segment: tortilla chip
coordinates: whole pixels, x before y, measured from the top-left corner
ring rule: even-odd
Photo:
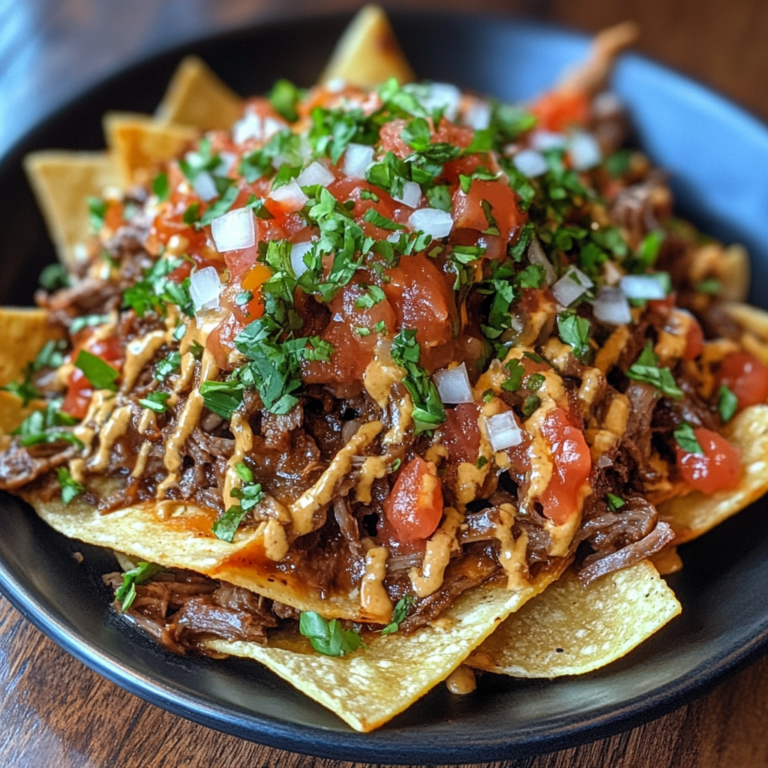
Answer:
[[[180,63],[173,76],[164,97],[155,113],[158,121],[184,126],[189,126],[205,131],[215,129],[228,129],[240,118],[243,107],[242,99],[235,93],[197,56],[188,56]]]
[[[27,155],[24,160],[25,170],[43,214],[51,237],[56,247],[60,261],[68,266],[86,255],[84,245],[92,235],[86,198],[93,196],[101,196],[105,188],[116,186],[120,183],[120,178],[109,155],[105,152],[40,151]]]
[[[46,403],[42,400],[33,400],[26,406],[23,405],[23,400],[10,392],[0,391],[0,438],[13,432],[22,422],[26,418],[35,411],[45,408]],[[7,446],[0,444],[0,450],[5,450]]]
[[[681,606],[672,591],[649,562],[644,561],[636,565],[604,576],[584,589],[574,571],[570,570],[546,591],[505,622],[467,661],[468,666],[517,677],[544,678],[583,674],[600,668],[622,657],[648,638],[681,612]]]
[[[532,585],[522,590],[510,591],[503,588],[479,587],[466,593],[441,614],[434,626],[427,626],[409,637],[397,633],[385,636],[377,634],[365,638],[368,647],[344,657],[329,657],[314,652],[305,638],[290,633],[271,635],[269,647],[249,643],[218,640],[205,642],[208,648],[227,654],[255,659],[316,701],[330,709],[356,730],[366,732],[375,729],[406,709],[449,675],[508,616],[558,578],[559,571],[539,575]]]
[[[104,115],[104,128],[106,139],[124,186],[128,187],[138,184],[145,185],[151,182],[159,166],[176,157],[192,142],[198,137],[199,132],[192,127],[160,122],[149,116],[130,113],[113,113]]]
[[[748,251],[741,245],[736,244],[725,248],[721,260],[718,276],[721,288],[719,296],[722,300],[737,302],[744,302],[748,299],[751,272]]]
[[[361,9],[351,22],[338,42],[333,54],[320,79],[322,83],[340,79],[351,85],[363,87],[371,87],[381,84],[393,76],[402,83],[414,80],[415,76],[400,47],[385,12],[378,6],[368,5]]]
[[[2,355],[0,355],[0,386],[21,379],[26,365],[33,360],[48,340],[63,338],[62,328],[48,324],[46,310],[25,308],[7,308],[0,308],[0,339],[2,339]]]
[[[661,519],[669,523],[676,534],[674,543],[678,544],[696,538],[743,509],[768,492],[768,405],[757,405],[745,409],[728,424],[722,434],[741,451],[743,471],[739,486],[735,489],[707,495],[697,491],[665,502],[659,508]]]

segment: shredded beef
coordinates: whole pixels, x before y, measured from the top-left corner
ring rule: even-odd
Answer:
[[[675,534],[667,523],[659,522],[653,530],[644,538],[616,551],[609,555],[588,564],[579,571],[579,580],[585,587],[599,577],[635,564],[658,552],[665,546],[674,540]]]
[[[636,247],[647,233],[657,228],[671,215],[672,197],[662,175],[655,172],[641,183],[629,186],[618,195],[611,208],[611,217],[616,224],[627,232],[632,247]]]
[[[147,583],[136,585],[136,595],[127,615],[165,647],[176,653],[194,652],[208,653],[201,643],[207,639],[239,640],[265,644],[267,639],[267,630],[278,626],[278,620],[272,612],[270,601],[246,589],[224,582],[217,582],[200,575],[182,571],[159,573]],[[105,582],[116,589],[122,582],[122,574],[114,573],[105,576]]]
[[[19,489],[57,467],[62,465],[76,455],[76,450],[71,444],[61,441],[26,447],[20,446],[17,442],[13,442],[8,449],[0,452],[0,489],[8,491],[14,491]]]

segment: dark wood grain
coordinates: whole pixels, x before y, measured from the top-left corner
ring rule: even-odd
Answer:
[[[361,768],[362,764],[316,760],[262,747],[187,722],[139,700],[96,675],[55,646],[0,597],[0,766],[7,768],[178,768],[189,766],[223,766],[237,768],[316,765],[325,768]],[[129,3],[107,3],[96,0],[21,0],[0,5],[0,153],[50,107],[63,102],[88,83],[137,56],[175,42],[263,18],[349,8],[358,4],[339,0],[294,0],[288,7],[283,0],[133,0]],[[472,0],[432,0],[418,5],[440,9],[482,9],[538,15],[588,31],[628,18],[636,19],[644,30],[639,49],[724,91],[763,117],[768,119],[768,4],[763,0],[617,0]],[[532,759],[489,764],[503,768],[723,768],[768,766],[768,659],[764,659],[696,701],[663,718],[610,739]],[[402,0],[387,5],[412,8],[416,4]]]

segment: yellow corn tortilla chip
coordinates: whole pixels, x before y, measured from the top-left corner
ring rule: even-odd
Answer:
[[[33,360],[48,340],[63,338],[62,329],[47,322],[47,310],[27,308],[7,308],[0,308],[0,339],[2,339],[2,353],[0,357],[0,387],[22,378],[24,369]]]
[[[200,133],[192,127],[160,122],[149,116],[130,113],[118,113],[114,112],[104,115],[104,128],[107,144],[110,150],[124,186],[128,187],[137,184],[149,184],[160,165],[178,156]]]
[[[740,340],[745,349],[760,359],[763,364],[768,365],[768,312],[760,308],[734,301],[728,302],[724,305],[726,311],[739,325],[743,332]]]
[[[441,614],[434,626],[428,626],[407,637],[397,633],[385,636],[377,634],[365,639],[369,647],[343,657],[329,657],[314,652],[306,638],[286,634],[271,636],[269,647],[243,642],[207,641],[207,647],[218,652],[255,659],[316,701],[330,709],[356,730],[366,732],[375,729],[406,709],[449,675],[507,617],[556,580],[560,572],[539,574],[529,587],[511,591],[497,587],[480,587],[467,592]]]
[[[583,674],[597,669],[622,657],[648,638],[681,612],[681,606],[672,591],[649,562],[644,561],[636,565],[604,576],[585,589],[571,569],[564,576],[502,624],[466,662],[469,666],[517,677],[544,678]]]
[[[742,476],[739,486],[734,490],[722,491],[709,496],[697,491],[665,502],[659,508],[661,519],[669,523],[676,534],[675,545],[694,539],[743,509],[768,492],[768,405],[757,405],[744,409],[726,427],[723,434],[731,443],[740,449],[742,456]]]
[[[86,198],[93,196],[101,196],[105,188],[119,185],[120,177],[109,155],[105,152],[40,151],[27,155],[24,160],[25,170],[43,214],[51,237],[56,247],[60,261],[68,266],[86,255],[84,245],[92,235]]]
[[[15,430],[22,422],[28,416],[35,411],[45,408],[45,401],[41,400],[33,400],[26,406],[23,405],[23,401],[18,397],[10,392],[0,391],[0,450],[5,450],[6,446],[2,443],[2,438]]]
[[[156,112],[157,121],[184,126],[189,126],[205,131],[215,129],[229,129],[242,114],[242,99],[235,93],[197,56],[188,56],[180,63]]]
[[[727,301],[740,302],[746,301],[748,297],[751,273],[748,251],[741,245],[736,244],[725,248],[722,256],[718,277],[721,287],[720,298]]]
[[[369,87],[378,85],[392,77],[396,78],[402,83],[412,81],[415,76],[398,43],[385,12],[379,6],[369,5],[361,9],[351,22],[338,42],[333,54],[320,79],[322,83],[340,79],[354,86]]]

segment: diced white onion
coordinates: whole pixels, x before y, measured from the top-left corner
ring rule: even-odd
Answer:
[[[255,245],[255,229],[253,212],[248,208],[239,208],[228,212],[212,221],[211,225],[213,240],[219,253],[247,248]]]
[[[250,139],[262,141],[266,141],[273,135],[287,126],[287,124],[270,117],[263,119],[252,110],[249,109],[242,118],[233,124],[232,131],[233,139],[236,144],[241,144]]]
[[[454,368],[441,370],[434,373],[432,377],[440,395],[442,402],[449,404],[470,403],[474,402],[474,398],[465,363]]]
[[[664,299],[667,294],[665,284],[655,275],[624,275],[620,281],[620,286],[623,293],[630,299],[640,299],[645,300]]]
[[[530,141],[530,146],[534,149],[541,151],[552,149],[565,148],[567,141],[565,134],[543,130],[536,130],[531,134]]]
[[[463,117],[463,122],[476,130],[485,130],[490,126],[491,118],[491,106],[487,101],[478,99],[473,99]]]
[[[413,230],[421,231],[429,235],[434,239],[446,238],[450,233],[453,227],[453,219],[449,213],[438,209],[430,208],[423,208],[413,212],[409,218],[409,223]]]
[[[193,189],[200,198],[202,200],[206,202],[217,197],[218,193],[212,176],[206,172],[199,172],[195,178],[193,184]]]
[[[282,130],[287,127],[287,123],[268,116],[263,120],[262,140],[266,141]]]
[[[325,167],[321,163],[314,161],[301,172],[296,180],[297,184],[301,187],[319,185],[326,187],[335,180],[335,176]]]
[[[461,90],[454,85],[446,83],[434,82],[428,84],[424,92],[419,92],[417,95],[422,105],[428,112],[432,112],[443,107],[445,117],[451,121],[455,121],[458,115],[461,98]]]
[[[304,256],[313,248],[313,243],[309,241],[306,242],[298,243],[292,246],[290,258],[293,269],[296,276],[298,278],[306,272],[308,268],[304,261]]]
[[[196,311],[215,309],[219,309],[219,297],[222,289],[222,285],[218,273],[214,267],[207,267],[203,269],[195,272],[190,275],[190,296],[192,300]]]
[[[593,286],[593,282],[582,272],[575,267],[571,266],[566,272],[552,287],[552,291],[559,304],[565,307],[569,306]]]
[[[220,162],[218,166],[214,169],[213,174],[219,176],[226,176],[233,166],[237,159],[237,155],[231,152],[223,151],[219,153]]]
[[[574,169],[578,171],[584,171],[599,165],[602,160],[602,153],[599,145],[595,137],[588,133],[582,132],[578,132],[570,139],[569,150],[571,162]]]
[[[411,208],[416,208],[420,202],[422,193],[420,185],[416,182],[412,181],[406,181],[403,186],[403,191],[401,196],[392,195],[393,199]]]
[[[524,175],[529,178],[537,177],[543,174],[549,169],[546,160],[542,154],[534,150],[526,149],[516,154],[513,159],[514,166]]]
[[[551,285],[556,281],[557,277],[553,267],[551,263],[545,254],[541,245],[538,239],[534,237],[528,248],[527,254],[530,263],[542,266],[545,272],[545,279],[547,284]]]
[[[593,306],[593,311],[596,318],[602,322],[613,325],[629,324],[632,320],[629,304],[626,297],[620,289],[616,287],[603,286],[599,291]]]
[[[520,444],[523,439],[521,430],[512,411],[507,411],[491,417],[486,420],[486,426],[489,440],[494,451],[502,451]]]
[[[280,203],[282,208],[289,212],[295,212],[301,210],[309,199],[294,178],[288,183],[269,193],[269,198]]]
[[[366,170],[373,161],[374,151],[373,147],[354,143],[350,143],[345,152],[343,170],[344,174],[349,177],[354,178],[364,179]]]

